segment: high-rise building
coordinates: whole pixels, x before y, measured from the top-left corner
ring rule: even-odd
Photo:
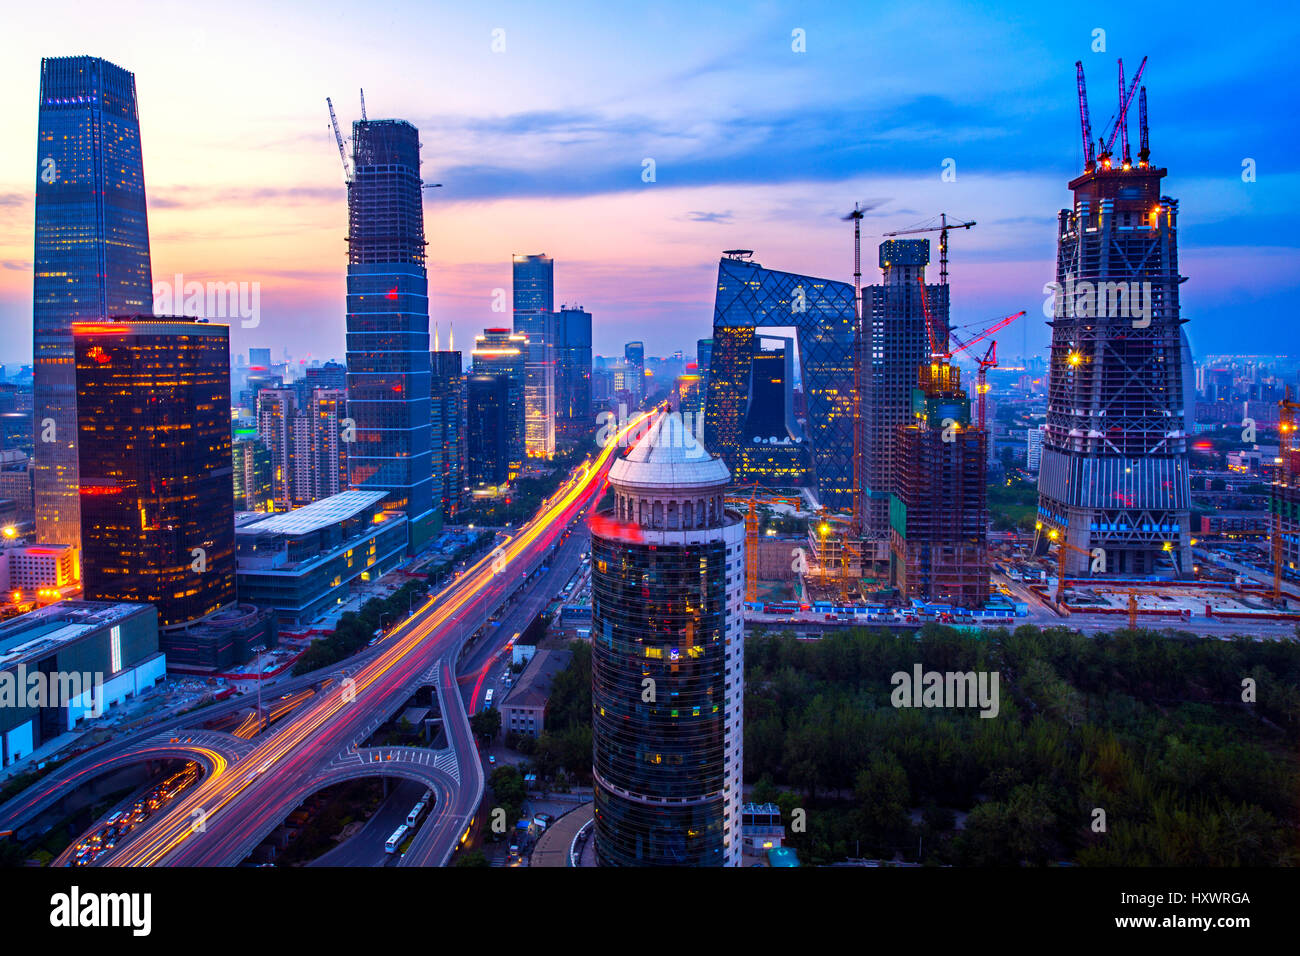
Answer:
[[[553,309],[554,276],[552,259],[544,255],[517,255],[513,255],[513,298],[514,332],[527,336],[525,402],[525,436],[526,452],[530,457],[549,458],[554,456],[556,431],[556,350],[558,335],[558,318]]]
[[[235,439],[232,446],[233,488],[236,511],[270,512],[274,510],[273,471],[271,454],[261,440],[256,438]]]
[[[750,381],[751,387],[741,445],[740,470],[736,478],[738,484],[786,488],[801,487],[807,484],[809,461],[806,443],[793,415],[793,357],[791,340],[777,338],[776,348],[756,350],[753,354]]]
[[[444,521],[454,521],[459,515],[464,501],[466,417],[465,410],[465,380],[461,352],[452,349],[453,342],[449,340],[449,350],[439,350],[435,332],[435,350],[431,355],[431,412],[433,420],[433,442],[440,450],[442,473],[435,476],[435,488],[439,493]]]
[[[271,350],[268,348],[249,348],[250,363],[250,367],[261,370],[269,370],[272,364],[271,355]]]
[[[333,361],[329,361],[319,366],[310,367],[306,369],[304,380],[307,388],[325,388],[346,391],[346,366]]]
[[[1160,194],[1166,169],[1150,166],[1145,148],[1137,163],[1112,164],[1110,156],[1088,161],[1086,171],[1069,183],[1074,205],[1059,212],[1056,286],[1053,307],[1046,428],[1039,478],[1039,548],[1045,553],[1054,535],[1067,541],[1066,574],[1086,574],[1102,556],[1106,574],[1191,574],[1187,417],[1179,294],[1178,247],[1178,201]]]
[[[432,447],[429,320],[418,130],[403,120],[360,120],[353,124],[353,174],[348,186],[349,205],[347,327],[348,417],[356,423],[355,442],[350,445],[348,461],[351,486],[361,490],[385,490],[389,509],[406,512],[412,552],[419,549],[440,526],[441,515],[434,493],[434,474],[442,472]]]
[[[556,428],[558,435],[568,440],[581,440],[587,438],[595,427],[592,402],[592,315],[580,307],[562,307],[557,314],[556,383],[555,390],[557,405]]]
[[[1040,471],[1043,443],[1046,430],[1046,425],[1030,426],[1026,433],[1026,467],[1028,472],[1035,473]]]
[[[33,311],[34,351],[35,503],[37,536],[42,542],[78,545],[80,532],[76,396],[71,323],[151,311],[153,295],[141,145],[134,76],[106,60],[87,56],[43,58],[41,69],[35,210]]]
[[[827,507],[847,509],[852,503],[853,461],[853,348],[856,314],[853,284],[769,270],[748,258],[748,250],[732,250],[720,259],[707,390],[705,440],[710,450],[720,454],[733,474],[739,470],[741,439],[749,399],[756,327],[795,327],[801,379],[808,404],[808,432],[816,490],[820,502]]]
[[[632,394],[634,402],[639,403],[645,399],[645,347],[643,342],[635,341],[624,344],[624,358],[626,362],[634,371],[634,375],[628,377],[627,390]]]
[[[510,430],[509,426],[510,384],[508,376],[501,374],[474,374],[466,380],[467,429],[466,434],[466,480],[471,487],[480,489],[497,488],[506,483],[510,472]]]
[[[263,388],[257,394],[258,435],[271,457],[273,494],[277,510],[290,510],[339,493],[347,488],[347,459],[343,420],[346,401],[343,391],[332,389]]]
[[[864,560],[882,562],[889,560],[891,533],[890,503],[895,475],[898,429],[913,420],[913,391],[917,383],[918,368],[931,362],[925,315],[927,307],[933,319],[938,349],[946,348],[948,333],[948,286],[939,283],[922,286],[930,254],[929,240],[888,240],[880,245],[878,262],[883,276],[880,284],[863,287],[863,306],[861,426],[862,479],[861,512]]]
[[[507,381],[507,403],[506,408],[509,463],[514,470],[521,466],[525,455],[525,412],[527,337],[504,328],[489,328],[476,338],[472,356],[472,368],[475,375],[503,375]]]
[[[143,316],[109,322],[75,323],[73,329],[80,465],[82,575],[86,600],[151,602],[157,608],[160,628],[200,619],[235,600],[234,520],[230,404],[229,327],[200,320]]]
[[[898,426],[891,457],[894,470],[889,505],[891,528],[890,557],[891,582],[905,600],[917,598],[930,602],[943,602],[972,611],[983,607],[989,598],[988,523],[986,480],[986,434],[972,424],[969,397],[960,387],[960,370],[946,362],[925,363],[918,366],[918,385],[912,389],[912,410],[909,423]]]
[[[594,516],[591,539],[593,574],[592,679],[595,846],[599,863],[608,866],[738,866],[741,858],[744,536],[743,519],[723,507],[730,476],[724,463],[697,444],[675,413],[662,416],[639,443],[612,464],[609,477],[614,505]]]

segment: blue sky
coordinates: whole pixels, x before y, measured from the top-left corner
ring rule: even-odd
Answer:
[[[0,160],[0,321],[8,333],[4,362],[30,357],[31,241],[39,57],[92,52],[135,72],[139,91],[155,276],[261,282],[262,323],[233,333],[236,348],[268,345],[296,356],[342,356],[345,193],[323,98],[333,96],[344,124],[357,116],[357,88],[365,87],[369,115],[405,117],[421,128],[425,179],[445,183],[426,200],[432,316],[464,346],[473,332],[503,319],[491,311],[494,290],[508,287],[513,252],[546,252],[556,258],[558,300],[583,303],[594,315],[597,351],[616,352],[627,339],[643,339],[652,355],[688,347],[709,331],[717,256],[723,248],[749,247],[766,266],[851,281],[852,235],[838,218],[858,200],[881,200],[866,222],[868,264],[878,235],[945,212],[980,224],[951,243],[954,322],[966,324],[1027,308],[1030,324],[1007,339],[1007,354],[1046,343],[1041,289],[1053,274],[1056,211],[1070,201],[1066,183],[1082,168],[1073,62],[1085,63],[1094,128],[1103,127],[1116,107],[1116,56],[1131,73],[1146,54],[1153,162],[1169,169],[1165,192],[1180,200],[1184,316],[1196,351],[1295,352],[1290,303],[1300,285],[1294,224],[1300,211],[1292,58],[1300,15],[1286,5],[1192,3],[1052,6],[1029,4],[475,4],[472,9],[429,3],[259,4],[237,0],[199,11],[152,3],[29,7],[9,13],[10,54],[1,65],[0,129],[11,147]],[[944,160],[955,161],[956,182],[941,181]],[[645,159],[655,160],[655,182],[642,182]],[[1256,164],[1256,181],[1241,181],[1246,158]],[[1096,29],[1105,30],[1105,52],[1092,51]],[[794,30],[803,30],[805,52],[791,49]]]

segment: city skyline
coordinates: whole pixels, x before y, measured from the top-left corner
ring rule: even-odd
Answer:
[[[1187,208],[1181,240],[1193,348],[1198,355],[1235,347],[1267,354],[1285,352],[1284,304],[1299,280],[1284,223],[1298,203],[1287,130],[1266,125],[1283,114],[1279,29],[1229,40],[1201,35],[1194,18],[1145,9],[1106,23],[1106,51],[1069,15],[1033,13],[1005,23],[946,6],[933,23],[934,67],[916,71],[902,42],[919,14],[811,12],[775,6],[717,41],[725,10],[650,14],[633,47],[612,42],[625,24],[557,26],[526,10],[438,14],[439,57],[363,20],[346,40],[308,22],[278,76],[275,97],[258,81],[180,69],[189,55],[259,56],[237,27],[214,24],[203,42],[164,42],[200,34],[180,12],[169,29],[131,37],[113,27],[27,22],[20,52],[0,68],[12,94],[3,113],[19,144],[33,143],[38,58],[89,51],[136,73],[156,277],[261,283],[261,313],[255,328],[232,322],[232,353],[265,344],[321,359],[343,355],[346,194],[324,98],[332,95],[344,124],[358,115],[357,88],[367,89],[370,116],[408,118],[425,136],[422,176],[444,187],[427,192],[431,320],[469,336],[505,320],[493,294],[510,288],[510,253],[539,248],[565,263],[555,300],[596,314],[594,349],[612,355],[628,339],[645,339],[648,354],[666,354],[708,334],[712,264],[721,250],[743,245],[772,267],[848,281],[852,272],[850,240],[838,217],[857,200],[885,199],[866,214],[864,240],[949,212],[981,223],[952,244],[953,322],[960,325],[1025,307],[1029,321],[1005,343],[1009,352],[1046,350],[1042,286],[1053,278],[1055,212],[1068,196],[1063,184],[1081,165],[1071,95],[1076,58],[1088,69],[1098,125],[1114,112],[1114,59],[1148,52],[1148,25],[1160,22],[1162,49],[1151,49],[1153,162],[1174,168],[1171,185]],[[0,160],[0,324],[15,331],[30,322],[32,190],[37,158],[25,147]],[[552,54],[576,47],[587,53],[579,65],[556,74]],[[25,337],[13,336],[5,363],[28,363]],[[339,51],[359,38],[367,55],[345,58]],[[1200,119],[1212,111],[1216,135],[1209,143]],[[1244,159],[1256,163],[1256,182],[1242,182]],[[956,181],[941,180],[945,159],[955,160]],[[655,182],[642,182],[645,159],[654,159]],[[1232,322],[1243,308],[1256,311],[1253,322]],[[503,30],[504,50],[493,54],[494,30]]]

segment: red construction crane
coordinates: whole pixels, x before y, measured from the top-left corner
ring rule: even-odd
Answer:
[[[976,225],[976,221],[959,221],[949,222],[945,213],[939,214],[940,222],[938,226],[921,227],[883,233],[883,237],[892,237],[939,231],[940,235],[940,284],[947,286],[947,263],[948,235],[949,229],[968,229]]]
[[[983,357],[975,359],[978,367],[976,388],[979,426],[982,431],[986,426],[986,402],[985,397],[988,391],[986,376],[987,369],[997,367],[996,340],[992,340]],[[958,330],[950,330],[949,336],[958,346],[949,354],[954,355],[969,349],[974,345],[1005,327],[1027,313],[1023,310],[998,320],[966,341],[958,334]]]
[[[1110,169],[1110,158],[1115,140],[1122,128],[1127,136],[1127,111],[1134,95],[1136,94],[1139,82],[1147,61],[1145,55],[1126,94],[1121,87],[1121,99],[1115,123],[1109,137],[1103,145],[1099,158],[1105,168]],[[1121,86],[1123,82],[1122,73],[1122,59],[1119,66],[1121,77]]]
[[[1095,167],[1094,145],[1092,139],[1092,134],[1083,67],[1081,61],[1076,61],[1077,81],[1081,128],[1085,165],[1086,171],[1092,171]]]
[[[1149,142],[1146,88],[1141,87],[1139,97],[1139,122],[1140,132],[1139,167],[1146,169],[1149,163]]]

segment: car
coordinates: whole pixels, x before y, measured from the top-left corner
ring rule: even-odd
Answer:
[[[496,764],[496,759],[495,755],[489,754],[488,759],[490,764]]]

